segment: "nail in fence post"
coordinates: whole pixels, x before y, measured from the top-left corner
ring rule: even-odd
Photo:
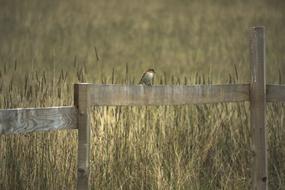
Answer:
[[[251,72],[250,95],[250,103],[251,125],[253,137],[252,142],[252,146],[254,154],[252,172],[252,185],[254,190],[268,190],[267,157],[267,146],[266,137],[265,122],[266,100],[266,79],[265,75],[266,71],[265,66],[265,31],[264,27],[253,27],[250,31],[250,48],[251,64],[250,68]]]
[[[78,112],[77,114],[78,120],[77,126],[78,130],[78,147],[77,176],[77,190],[89,190],[89,169],[90,141],[90,130],[89,109],[89,105],[88,84],[86,83],[81,83],[79,84],[75,84],[74,87],[74,106],[77,108]]]

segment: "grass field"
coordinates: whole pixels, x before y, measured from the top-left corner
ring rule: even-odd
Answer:
[[[223,0],[213,1],[160,0],[152,1],[124,0],[96,1],[86,0],[42,1],[0,0],[0,108],[61,106],[73,104],[73,84],[78,81],[96,83],[137,84],[144,70],[152,66],[157,72],[154,84],[249,83],[249,56],[248,27],[256,25],[266,26],[267,60],[267,82],[272,83],[284,83],[285,63],[284,51],[285,47],[285,13],[285,3],[280,0],[253,0],[249,2],[244,0],[228,1]],[[92,136],[91,185],[92,189],[203,189],[250,189],[251,180],[250,175],[252,153],[250,148],[249,103],[176,106],[121,107],[95,107],[92,112]],[[0,136],[0,190],[29,189],[33,190],[44,189],[75,189],[76,181],[77,138],[75,130],[58,132]],[[285,189],[285,105],[269,103],[267,109],[267,125],[269,149],[269,189]]]

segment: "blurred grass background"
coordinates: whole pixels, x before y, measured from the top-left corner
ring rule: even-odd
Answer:
[[[285,47],[285,17],[284,13],[285,2],[278,0],[227,1],[223,0],[212,1],[160,0],[152,1],[148,0],[96,1],[86,0],[40,1],[0,0],[0,108],[72,105],[73,95],[73,83],[78,82],[129,84],[137,83],[143,71],[151,67],[157,71],[155,84],[245,83],[249,82],[249,65],[248,30],[250,26],[262,25],[266,27],[267,59],[267,83],[284,83],[285,63],[284,51]],[[92,189],[250,189],[250,173],[251,161],[248,103],[147,107],[107,107],[93,108],[92,117],[92,136],[91,183]],[[63,131],[59,132],[0,136],[0,189],[75,189],[76,171],[76,132]],[[285,145],[284,104],[267,104],[267,124],[269,147],[269,189],[285,189]]]

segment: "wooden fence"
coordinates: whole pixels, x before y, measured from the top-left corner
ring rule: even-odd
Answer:
[[[227,102],[235,102],[250,101],[250,106],[251,124],[253,135],[252,140],[253,144],[252,148],[254,153],[252,172],[252,178],[253,180],[252,189],[265,190],[268,188],[267,159],[267,147],[265,127],[265,116],[266,102],[285,101],[285,85],[266,85],[265,72],[265,34],[264,27],[252,27],[250,31],[251,76],[251,80],[249,84],[209,85],[195,85],[191,86],[185,85],[147,86],[137,85],[98,85],[87,83],[74,84],[74,106],[64,107],[12,109],[8,109],[0,110],[0,134],[22,133],[38,131],[47,131],[63,129],[78,129],[78,167],[77,190],[83,190],[90,189],[89,184],[90,138],[90,127],[89,110],[90,106],[146,105],[172,105],[201,104]]]

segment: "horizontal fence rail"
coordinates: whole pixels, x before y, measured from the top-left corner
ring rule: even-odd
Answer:
[[[249,84],[240,84],[218,85],[194,85],[190,86],[180,85],[152,86],[132,85],[134,86],[126,85],[103,85],[87,84],[89,89],[90,101],[90,105],[101,106],[107,105],[111,106],[120,105],[173,105],[194,104],[209,103],[228,102],[249,101]]]
[[[173,105],[196,104],[216,103],[225,102],[234,102],[249,101],[249,90],[250,84],[237,84],[215,85],[174,85],[154,86],[130,85],[101,85],[91,84],[87,84],[89,89],[90,105],[100,106],[109,105],[107,106],[126,105]],[[266,102],[285,102],[285,85],[266,85]]]
[[[267,92],[266,95],[266,101],[269,102],[285,102],[285,85],[266,85]]]
[[[0,134],[23,133],[38,131],[48,131],[64,129],[75,129],[77,126],[77,116],[76,109],[71,106],[66,107],[61,107],[39,108],[28,108],[6,109],[0,109]]]

